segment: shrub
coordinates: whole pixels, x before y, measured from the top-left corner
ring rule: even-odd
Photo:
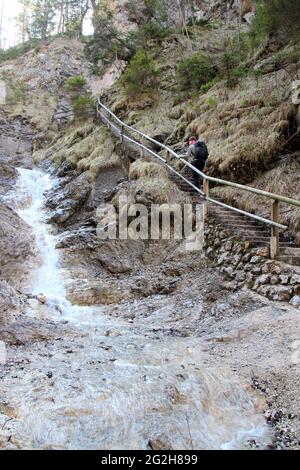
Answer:
[[[161,41],[170,35],[175,31],[170,27],[161,25],[161,24],[153,20],[141,26],[137,31],[135,31],[128,36],[128,39],[133,49],[137,50],[143,48],[147,48],[149,41]]]
[[[206,55],[202,53],[196,53],[187,59],[179,63],[177,70],[177,77],[180,89],[183,91],[190,91],[197,90],[203,85],[210,81],[215,77],[216,73],[215,67],[212,64],[210,58]]]
[[[80,75],[69,78],[66,82],[67,89],[71,94],[72,98],[72,102],[75,118],[82,119],[90,117],[94,112],[94,101],[90,93],[87,89],[87,84],[86,79]]]
[[[32,40],[28,41],[23,44],[9,48],[6,50],[0,50],[0,63],[2,63],[9,60],[14,60],[33,49],[34,49],[38,50],[40,46],[40,41],[32,39]]]
[[[85,88],[86,86],[86,80],[83,76],[79,75],[81,76],[75,76],[68,79],[66,83],[68,90],[73,92],[77,92]]]
[[[141,48],[134,56],[127,67],[122,77],[121,82],[123,85],[128,96],[137,96],[144,93],[151,93],[158,89],[158,73],[155,67],[155,64],[152,58]]]
[[[236,86],[240,77],[242,77],[246,72],[244,68],[240,63],[240,56],[238,52],[233,50],[234,51],[228,51],[224,52],[220,57],[220,62],[219,69],[221,77],[225,79],[228,87],[232,88]]]
[[[218,84],[219,79],[220,78],[216,76],[214,79],[209,81],[205,84],[201,86],[200,91],[204,94],[210,90],[217,82]]]
[[[300,37],[299,27],[300,19],[300,0],[256,0],[256,14],[252,27],[252,31],[257,36],[283,33],[286,37],[288,39],[296,37]]]
[[[76,118],[81,119],[87,118],[93,115],[95,107],[94,102],[94,101],[91,96],[87,93],[85,95],[79,96],[73,100],[73,105],[74,113]]]
[[[213,108],[217,106],[218,102],[218,99],[217,98],[213,96],[209,96],[207,100],[207,105],[208,103],[209,108]]]

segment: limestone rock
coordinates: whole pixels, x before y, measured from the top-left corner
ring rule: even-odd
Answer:
[[[289,284],[290,276],[286,275],[280,275],[279,278],[280,282],[282,285],[286,285]]]
[[[73,284],[68,289],[67,296],[70,302],[74,304],[83,306],[100,305],[107,305],[118,304],[123,300],[130,297],[130,293],[125,291],[120,290],[117,286],[111,283],[107,284],[100,281],[87,279],[88,280],[81,280]]]
[[[0,281],[0,327],[7,324],[12,318],[12,316],[19,313],[20,305],[19,299],[15,290],[5,281]]]
[[[283,286],[272,286],[270,289],[268,296],[271,300],[280,301],[290,301],[292,294],[293,293],[292,288]]]
[[[148,444],[152,451],[153,450],[172,450],[173,448],[166,436],[161,436],[160,434],[160,436],[150,439]]]
[[[293,296],[290,302],[290,304],[297,308],[299,308],[300,306],[300,296],[298,295],[294,295],[296,296]]]
[[[33,249],[33,236],[31,235],[30,228],[16,213],[16,212],[0,202],[0,218],[1,222],[0,229],[0,277],[8,281],[8,282],[13,281],[15,286],[16,281],[19,281],[25,268],[24,261],[32,255],[34,254]]]
[[[262,269],[263,273],[278,274],[278,275],[281,274],[282,270],[280,263],[279,263],[275,261],[269,260],[264,265]]]
[[[8,164],[0,161],[0,195],[4,195],[10,190],[12,186],[15,182],[17,178],[17,172],[15,168]]]
[[[260,276],[259,276],[256,281],[254,287],[254,289],[262,285],[265,285],[269,283],[270,281],[270,275],[268,274],[264,274]]]
[[[62,188],[55,188],[50,192],[46,203],[49,208],[54,209],[54,214],[50,217],[49,222],[53,223],[62,224],[68,221],[72,215],[82,207],[89,197],[91,190],[91,186],[88,177],[88,173],[85,172],[70,181]]]

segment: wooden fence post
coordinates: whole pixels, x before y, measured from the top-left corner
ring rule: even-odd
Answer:
[[[270,255],[271,259],[275,259],[279,254],[279,230],[278,228],[273,226],[271,230],[270,249]],[[279,202],[275,199],[272,203],[271,213],[272,217],[272,221],[278,223],[279,221]]]
[[[203,189],[205,196],[205,198],[207,198],[209,197],[209,180],[204,179],[203,182]],[[204,200],[204,216],[206,216],[207,215],[209,211],[208,206],[208,201],[205,199]]]

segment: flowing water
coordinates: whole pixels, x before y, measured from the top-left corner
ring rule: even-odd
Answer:
[[[31,277],[31,293],[42,294],[46,297],[49,318],[67,321],[68,335],[60,340],[41,343],[24,352],[24,366],[16,378],[11,379],[12,398],[18,411],[18,418],[15,428],[16,436],[22,447],[80,449],[146,449],[150,439],[157,439],[176,449],[241,449],[249,439],[268,441],[268,432],[262,416],[256,411],[254,402],[231,371],[212,368],[209,362],[199,337],[180,338],[155,334],[147,317],[130,324],[123,318],[109,315],[111,307],[98,306],[86,308],[71,305],[66,298],[66,274],[60,266],[59,251],[55,248],[57,239],[45,222],[44,193],[55,185],[55,181],[42,171],[21,169],[15,197],[20,208],[18,212],[23,219],[33,227],[37,248],[43,260]],[[169,302],[161,304],[157,310],[156,321],[163,323]],[[143,309],[143,300],[139,300],[134,308]],[[60,307],[61,315],[53,307],[54,303]],[[121,303],[117,308],[124,308]]]

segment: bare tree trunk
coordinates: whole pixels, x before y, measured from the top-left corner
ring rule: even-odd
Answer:
[[[4,5],[4,0],[2,0],[1,4],[0,5],[0,49],[1,51],[4,46],[3,43],[3,23]]]

